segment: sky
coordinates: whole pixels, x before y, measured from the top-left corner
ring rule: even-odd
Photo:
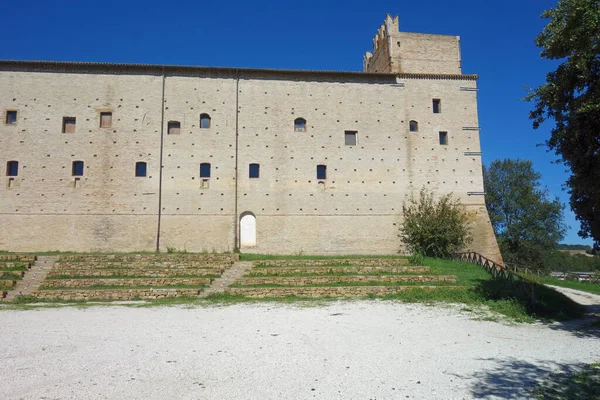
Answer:
[[[380,0],[374,3],[353,0],[284,2],[230,0],[226,2],[133,0],[93,2],[89,1],[54,0],[34,1],[23,0],[3,3],[3,22],[0,26],[0,37],[6,38],[0,49],[0,59],[77,61],[269,68],[362,71],[363,52],[372,50],[372,39],[387,13],[399,15],[401,31],[461,36],[463,73],[479,73],[478,92],[483,160],[486,165],[495,159],[512,158],[531,159],[552,197],[558,197],[565,205],[565,221],[569,227],[564,243],[591,244],[591,240],[578,237],[579,224],[568,206],[568,193],[563,189],[568,173],[563,165],[556,163],[557,157],[541,145],[550,135],[551,123],[534,130],[528,116],[532,105],[522,100],[527,94],[526,88],[542,85],[547,74],[557,63],[541,59],[533,40],[548,22],[539,17],[543,11],[555,7],[558,0],[506,0],[500,1],[462,0],[396,1]]]

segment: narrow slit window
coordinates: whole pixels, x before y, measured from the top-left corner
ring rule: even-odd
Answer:
[[[18,176],[18,161],[9,161],[7,164],[7,176],[11,177],[15,177]]]
[[[348,146],[355,146],[357,143],[357,132],[355,131],[345,131],[345,145]]]
[[[180,122],[176,121],[169,121],[168,124],[168,134],[171,135],[175,135],[180,134]]]
[[[211,127],[211,118],[209,114],[204,113],[200,115],[200,128],[203,129],[207,129]]]
[[[413,120],[412,119],[409,123],[409,128],[410,132],[418,132],[418,122]]]
[[[135,166],[135,176],[138,177],[146,177],[147,175],[147,163],[145,162],[137,162]]]
[[[211,164],[209,163],[201,163],[200,166],[200,178],[210,178],[211,174]]]
[[[63,117],[63,121],[62,132],[65,133],[75,133],[76,123],[76,118],[74,117]]]
[[[303,118],[296,118],[294,122],[294,131],[299,132],[305,132],[306,130],[306,120]]]
[[[17,120],[17,111],[12,110],[11,112],[10,110],[6,112],[6,116],[5,123],[10,125],[15,124],[16,124]]]
[[[249,178],[259,178],[260,172],[260,165],[258,164],[250,164],[249,167]]]
[[[317,179],[322,179],[322,180],[326,179],[327,173],[327,169],[326,165],[317,165]]]
[[[441,113],[441,100],[439,99],[433,99],[433,104],[432,102],[433,109],[433,113]]]
[[[448,145],[448,133],[446,132],[439,132],[439,144],[442,145]]]
[[[112,112],[101,112],[100,115],[100,127],[103,128],[108,128],[112,127]]]
[[[84,162],[82,161],[74,161],[72,164],[72,176],[83,176],[84,174]]]

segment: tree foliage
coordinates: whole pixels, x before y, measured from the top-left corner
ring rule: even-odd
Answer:
[[[581,254],[572,255],[566,252],[562,252],[557,250],[548,254],[545,258],[544,263],[545,269],[552,271],[591,272],[600,270],[600,257],[596,256],[591,257]]]
[[[531,92],[526,99],[535,103],[530,115],[536,129],[546,120],[554,121],[555,125],[546,144],[550,150],[555,152],[563,163],[570,168],[571,175],[567,182],[570,198],[570,205],[581,224],[579,235],[585,238],[593,237],[595,247],[600,249],[600,2],[596,0],[560,0],[555,8],[543,13],[542,17],[551,20],[536,39],[536,45],[542,49],[541,58],[562,61],[557,69],[547,74],[546,83]]]
[[[433,193],[422,188],[417,199],[413,194],[408,201],[403,204],[404,223],[400,230],[400,236],[406,247],[412,253],[441,258],[445,258],[465,248],[472,240],[469,224],[469,218],[463,206],[449,194],[443,196],[435,201]]]
[[[484,169],[484,184],[486,192],[486,200],[488,212],[505,262],[539,268],[543,267],[545,256],[556,249],[558,242],[563,239],[566,230],[562,212],[564,207],[557,198],[550,200],[547,189],[541,187],[540,182],[541,175],[534,170],[531,161],[506,159],[493,161],[488,169]]]

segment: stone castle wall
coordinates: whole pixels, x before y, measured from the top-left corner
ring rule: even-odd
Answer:
[[[423,66],[423,73],[395,74],[256,70],[217,68],[28,62],[0,62],[0,112],[4,119],[9,111],[17,111],[17,123],[0,123],[0,167],[11,161],[19,161],[19,176],[7,177],[0,187],[0,249],[16,251],[66,250],[77,251],[134,251],[172,248],[191,251],[231,251],[240,245],[240,217],[251,214],[256,219],[256,245],[242,247],[242,251],[266,253],[365,254],[393,253],[402,250],[398,236],[403,201],[424,186],[439,194],[452,193],[472,212],[475,237],[473,249],[499,261],[500,256],[484,203],[477,108],[476,75],[461,75],[457,37],[442,37],[435,41],[440,63]],[[364,60],[390,65],[392,71],[419,58],[396,60],[397,19],[388,18],[375,39],[375,55]],[[434,35],[402,34],[407,54],[430,54],[422,48]],[[73,161],[85,161],[84,175],[77,180],[71,170]],[[63,133],[63,118],[77,118],[74,133]],[[135,162],[147,162],[147,177],[135,177]],[[100,114],[112,112],[111,128],[100,127]],[[200,163],[211,163],[211,178],[200,177]],[[249,178],[249,164],[260,164],[260,177]],[[200,127],[200,114],[210,114],[210,128]],[[326,165],[326,179],[316,179],[317,165]],[[345,132],[356,133],[356,145],[345,143]],[[306,120],[305,132],[294,129],[297,117]],[[433,99],[441,100],[441,113],[433,113]],[[168,126],[179,122],[179,133],[173,135]],[[447,133],[448,144],[440,144],[440,132]],[[418,121],[418,131],[410,131],[410,121]]]

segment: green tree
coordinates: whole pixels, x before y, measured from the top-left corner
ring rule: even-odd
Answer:
[[[555,250],[559,241],[563,239],[566,231],[562,212],[564,207],[557,198],[551,201],[546,188],[541,187],[540,181],[541,175],[534,170],[531,161],[506,159],[493,161],[488,169],[484,169],[484,185],[486,192],[486,200],[488,212],[505,262],[539,268],[543,267],[545,256]]]
[[[526,99],[535,103],[530,115],[536,130],[546,120],[554,121],[556,125],[552,128],[550,139],[545,142],[550,151],[554,151],[565,165],[569,167],[571,174],[567,182],[570,198],[570,205],[581,224],[579,235],[585,238],[593,237],[595,249],[600,249],[600,2],[596,0],[560,0],[555,8],[543,13],[542,17],[551,20],[536,39],[537,46],[541,48],[541,58],[562,61],[557,69],[547,74],[545,84],[530,92]]]
[[[422,188],[417,199],[413,194],[408,201],[403,204],[403,210],[404,220],[403,225],[400,229],[400,236],[407,249],[414,254],[421,254],[433,257],[447,258],[454,253],[464,249],[472,240],[469,226],[469,218],[463,206],[449,194],[443,196],[436,201],[432,192]]]

